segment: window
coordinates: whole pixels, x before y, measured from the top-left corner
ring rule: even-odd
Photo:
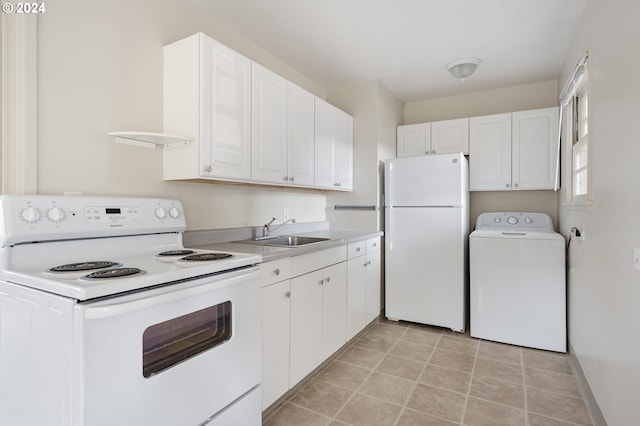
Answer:
[[[232,306],[230,301],[229,301],[148,327],[143,334],[143,377],[149,377],[201,353],[224,343],[230,339],[232,334],[231,315]]]
[[[585,56],[578,63],[566,84],[561,97],[564,118],[565,134],[567,145],[567,177],[570,184],[567,189],[567,201],[571,203],[580,204],[591,202],[591,183],[590,176],[591,172],[589,146],[589,99],[587,66],[589,57]]]

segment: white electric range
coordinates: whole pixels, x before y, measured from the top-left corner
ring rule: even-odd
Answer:
[[[185,249],[181,241],[186,225],[182,203],[167,199],[38,195],[36,196],[0,196],[0,424],[22,425],[153,425],[260,424],[260,286],[257,265],[262,259],[257,255]]]

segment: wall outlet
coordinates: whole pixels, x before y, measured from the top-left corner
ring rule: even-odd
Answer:
[[[636,270],[640,270],[640,248],[634,248],[634,267]]]
[[[284,207],[283,210],[282,219],[283,223],[290,219],[289,207]]]

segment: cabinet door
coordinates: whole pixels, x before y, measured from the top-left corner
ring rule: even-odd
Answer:
[[[344,112],[334,107],[334,123],[335,121],[334,134],[334,189],[345,190],[349,190],[353,189],[353,118]]]
[[[315,96],[290,82],[289,81],[288,87],[288,178],[289,184],[312,186],[314,185],[314,160],[315,138]]]
[[[262,391],[262,406],[263,410],[269,406],[289,389],[289,336],[290,314],[290,281],[287,280],[262,288],[262,381],[261,385]]]
[[[469,156],[470,190],[487,190],[491,191],[502,190],[507,190],[511,188],[511,113],[470,118],[470,151]]]
[[[252,68],[252,179],[259,181],[281,183],[288,181],[287,159],[288,155],[287,146],[287,91],[288,83],[285,79],[254,62]]]
[[[366,257],[366,269],[366,285],[365,306],[366,310],[365,319],[365,325],[369,323],[380,315],[381,307],[381,253],[379,249],[372,251],[368,251]]]
[[[322,287],[323,292],[322,299],[322,362],[344,345],[346,337],[346,314],[347,292],[347,269],[346,262],[342,262],[323,269],[324,283]]]
[[[291,279],[290,365],[290,378],[289,383],[290,387],[294,386],[320,364],[322,360],[322,338],[323,290],[324,278],[322,269]]]
[[[315,151],[315,186],[333,189],[333,179],[334,173],[333,169],[334,163],[334,145],[333,141],[335,130],[333,107],[329,104],[321,99],[316,97]]]
[[[347,265],[347,307],[346,330],[346,341],[350,340],[362,330],[366,324],[366,295],[367,291],[366,280],[366,262],[364,254],[363,255],[350,259]]]
[[[558,107],[554,107],[512,113],[513,130],[512,137],[512,173],[513,189],[528,189],[532,190],[549,189],[554,189],[558,170],[558,133],[559,111]]]
[[[431,123],[431,154],[439,154],[456,153],[461,152],[465,154],[469,154],[469,118],[440,121]]]
[[[397,126],[397,157],[406,157],[427,155],[431,153],[431,128],[430,123],[421,123],[417,124]]]
[[[250,60],[209,37],[202,35],[200,47],[201,62],[200,85],[201,106],[200,111],[200,174],[205,177],[222,177],[238,179],[249,179],[251,174],[251,64]]]

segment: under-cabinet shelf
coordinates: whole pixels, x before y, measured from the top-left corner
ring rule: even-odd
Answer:
[[[127,131],[108,132],[108,135],[116,137],[116,143],[124,144],[153,149],[157,146],[170,147],[176,147],[182,145],[186,145],[193,141],[192,139],[187,137],[160,133]]]

